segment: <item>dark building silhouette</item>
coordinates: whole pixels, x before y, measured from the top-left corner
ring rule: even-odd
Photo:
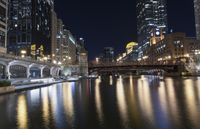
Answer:
[[[9,27],[8,28],[8,52],[13,54],[15,55],[19,55],[22,50],[26,51],[27,56],[38,57],[36,56],[50,55],[52,51],[51,38],[51,34],[52,34],[51,30],[52,12],[54,4],[52,0],[9,0],[9,10],[8,14],[9,18],[8,23]]]

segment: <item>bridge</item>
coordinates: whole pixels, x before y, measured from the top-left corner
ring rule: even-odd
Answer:
[[[26,58],[19,57],[17,56],[13,56],[8,54],[4,54],[0,53],[0,79],[6,79],[23,78],[40,78],[51,77],[55,77],[59,76],[61,71],[61,67],[55,64],[42,62],[43,61],[38,61]]]
[[[156,64],[158,65],[154,64],[150,65],[151,64],[140,64],[136,62],[126,62],[120,63],[114,62],[112,63],[107,63],[93,64],[89,64],[89,72],[90,74],[95,73],[107,73],[124,72],[155,72],[162,71],[168,73],[181,73],[179,72],[184,71],[184,67],[186,67],[182,64],[183,65],[177,64]]]

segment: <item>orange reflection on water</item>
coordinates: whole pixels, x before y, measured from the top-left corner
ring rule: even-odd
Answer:
[[[143,113],[150,121],[154,121],[154,116],[153,112],[152,103],[150,89],[148,81],[148,79],[144,77],[141,77],[141,79],[138,79],[138,95],[140,107],[141,108]]]
[[[198,100],[200,103],[200,80],[197,80],[196,82],[196,86],[198,94]]]
[[[73,102],[74,104],[73,95],[73,88],[74,82],[70,82],[72,83],[64,83],[63,86],[63,101],[65,113],[67,117],[69,124],[72,125],[73,123],[74,110],[74,106]]]
[[[20,95],[18,98],[17,107],[17,121],[18,129],[28,129],[28,116],[27,107],[26,100],[24,95]]]
[[[120,77],[117,81],[116,87],[116,91],[117,101],[119,112],[121,117],[121,121],[122,120],[125,127],[129,126],[127,125],[128,121],[127,106],[125,95],[124,91],[123,80],[121,76]]]
[[[43,117],[45,124],[46,127],[50,126],[49,125],[50,118],[49,105],[48,92],[48,88],[46,87],[41,89],[42,97],[43,98],[42,101],[42,112],[43,110],[42,114],[43,112]]]
[[[59,122],[58,119],[59,116],[57,115],[58,113],[58,97],[57,90],[58,92],[57,87],[59,86],[54,85],[50,87],[49,86],[48,92],[49,90],[49,94],[51,97],[50,98],[50,102],[51,110],[49,111],[51,111],[54,124],[57,124]]]
[[[109,76],[109,83],[112,87],[113,83],[113,77],[111,76]]]
[[[168,114],[167,115],[168,109],[167,97],[166,93],[167,91],[166,90],[165,83],[162,81],[160,81],[160,85],[158,89],[158,91],[159,99],[162,111],[162,112],[166,119],[166,117],[169,117],[167,116]]]
[[[96,79],[95,82],[95,100],[97,112],[99,119],[102,123],[103,119],[103,118],[102,103],[100,89],[100,81],[101,83],[100,79]]]
[[[184,91],[186,99],[186,104],[188,111],[188,115],[190,116],[191,120],[192,123],[195,128],[197,126],[198,128],[199,120],[199,113],[197,107],[197,102],[195,98],[195,93],[194,84],[192,79],[188,79],[184,81]]]
[[[169,109],[171,110],[169,110],[172,116],[173,116],[172,118],[174,122],[174,123],[179,124],[180,124],[180,122],[178,118],[176,117],[180,115],[179,114],[177,103],[176,93],[174,85],[174,82],[172,78],[166,78],[165,81],[166,81],[166,85],[168,97]]]

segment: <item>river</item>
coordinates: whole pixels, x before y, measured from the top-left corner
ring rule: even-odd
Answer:
[[[120,76],[119,78],[115,78],[111,77],[102,77],[95,80],[84,80],[77,82],[68,82],[31,90],[14,93],[0,96],[0,129],[200,129],[200,78],[197,77],[193,78],[166,78],[162,80],[155,76],[142,76],[138,78],[131,76]]]

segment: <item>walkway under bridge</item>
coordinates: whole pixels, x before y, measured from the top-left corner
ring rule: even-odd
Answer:
[[[56,77],[60,75],[61,71],[61,67],[57,65],[51,63],[47,63],[30,59],[24,58],[19,57],[6,54],[0,54],[0,79],[6,79],[23,78],[39,78],[52,77]]]

